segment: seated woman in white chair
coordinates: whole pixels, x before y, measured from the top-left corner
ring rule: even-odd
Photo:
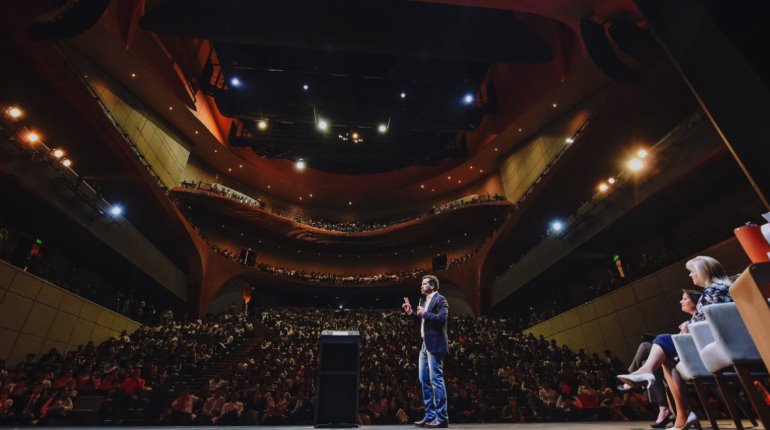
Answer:
[[[656,336],[647,361],[638,369],[629,375],[617,375],[620,380],[631,386],[644,383],[651,385],[655,380],[654,371],[663,366],[665,378],[672,393],[677,411],[674,429],[685,429],[691,426],[700,427],[697,418],[691,411],[687,397],[686,384],[674,369],[678,358],[670,333]],[[688,326],[692,323],[705,320],[703,307],[717,303],[726,303],[732,301],[729,292],[731,282],[721,264],[715,258],[704,256],[698,256],[686,262],[686,268],[690,271],[689,275],[694,285],[702,287],[703,291],[695,307],[695,311],[689,320],[680,325],[680,333],[689,333]],[[686,303],[682,303],[683,311]],[[682,301],[686,300],[684,294]]]

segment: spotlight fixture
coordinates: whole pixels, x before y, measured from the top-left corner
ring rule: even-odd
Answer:
[[[295,163],[295,169],[299,171],[303,171],[306,167],[306,161],[303,159],[298,159]]]
[[[569,137],[565,139],[565,143],[568,144],[570,144],[574,143],[574,139],[571,137]]]
[[[25,139],[27,141],[30,143],[36,143],[40,141],[40,136],[36,133],[32,131],[31,131],[26,134]]]
[[[19,108],[15,106],[12,106],[5,110],[7,116],[15,120],[21,118],[23,115],[23,111]]]
[[[230,80],[230,84],[234,87],[239,87],[243,84],[242,83],[238,77],[232,77]]]
[[[351,201],[349,201],[348,204],[350,206],[352,206],[353,202]]]
[[[68,167],[68,168],[72,166],[72,161],[66,158],[62,160],[62,164],[64,167]]]
[[[563,223],[562,222],[557,220],[558,221],[553,221],[550,226],[551,226],[552,231],[557,232],[558,232],[562,231],[563,227]]]
[[[304,91],[308,91],[309,90],[309,86],[308,84],[304,84],[303,83],[302,88]]]
[[[328,130],[329,125],[327,121],[323,119],[319,118],[317,121],[317,127],[320,131],[324,131]]]
[[[268,125],[268,123],[266,120],[262,119],[260,119],[259,121],[258,119],[257,125],[258,129],[263,131],[267,129]]]
[[[357,140],[358,140],[360,136],[357,132],[353,132],[351,135],[352,140],[356,141]]]
[[[379,124],[377,129],[379,133],[384,134],[388,131],[388,126],[385,124]]]
[[[645,166],[645,164],[643,160],[639,158],[635,157],[628,161],[627,166],[629,169],[636,172],[642,170]]]
[[[407,98],[406,97],[406,93],[405,92],[401,92],[400,94],[400,98],[403,99]]]
[[[597,187],[600,192],[605,192],[609,189],[609,185],[607,183],[603,182],[601,182]]]
[[[648,154],[647,150],[643,149],[639,149],[637,152],[637,157],[641,159],[645,158]]]
[[[115,205],[113,205],[109,210],[109,211],[111,215],[116,217],[122,215],[123,211],[123,207],[117,204]]]
[[[611,185],[616,183],[616,178],[612,177],[611,177],[609,178],[608,178],[607,182]]]
[[[55,158],[60,159],[64,156],[65,152],[61,149],[57,148],[52,151],[52,154]]]
[[[463,98],[463,103],[467,105],[469,105],[473,103],[475,99],[475,98],[472,94],[468,93]]]

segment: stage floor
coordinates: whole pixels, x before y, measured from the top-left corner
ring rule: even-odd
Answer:
[[[645,421],[622,422],[618,421],[603,422],[565,422],[498,424],[458,424],[450,425],[450,429],[465,430],[545,430],[549,429],[566,430],[648,430],[650,422]],[[145,427],[113,426],[109,427],[88,427],[89,430],[114,430],[119,428],[132,429],[156,429],[161,430],[184,429],[211,430],[215,429],[238,428],[238,427],[197,426],[183,427]],[[363,426],[358,428],[364,429],[415,430],[414,426],[390,425],[386,426]],[[277,427],[257,426],[256,429],[301,430],[309,430],[314,428],[310,426],[281,426]],[[734,422],[727,420],[718,420],[719,429],[736,429]],[[711,428],[707,421],[701,421],[704,430]],[[84,427],[57,427],[57,430],[66,429],[80,429]],[[751,428],[751,424],[747,421],[743,421],[746,428]],[[763,429],[761,424],[754,429]]]

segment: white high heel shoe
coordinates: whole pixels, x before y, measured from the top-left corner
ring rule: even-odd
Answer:
[[[632,374],[618,375],[617,378],[626,384],[633,387],[647,381],[646,387],[650,387],[654,383],[656,379],[653,373],[641,373],[639,374]]]
[[[699,430],[702,430],[702,427],[695,413],[691,411],[688,416],[685,424],[682,428],[676,427],[672,427],[668,430],[687,430],[691,427],[695,427]]]

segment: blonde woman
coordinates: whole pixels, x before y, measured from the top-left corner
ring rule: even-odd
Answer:
[[[647,360],[639,369],[629,375],[618,375],[618,379],[631,386],[645,382],[649,387],[655,380],[654,372],[662,366],[675,402],[677,413],[673,429],[677,430],[686,429],[692,426],[700,427],[696,416],[690,410],[685,383],[675,370],[677,354],[670,334],[661,334],[656,337]],[[732,302],[729,292],[731,282],[723,267],[716,259],[706,256],[698,256],[685,263],[693,284],[704,289],[695,307],[695,311],[690,319],[680,326],[681,333],[689,333],[688,324],[705,320],[703,308],[711,304]]]

